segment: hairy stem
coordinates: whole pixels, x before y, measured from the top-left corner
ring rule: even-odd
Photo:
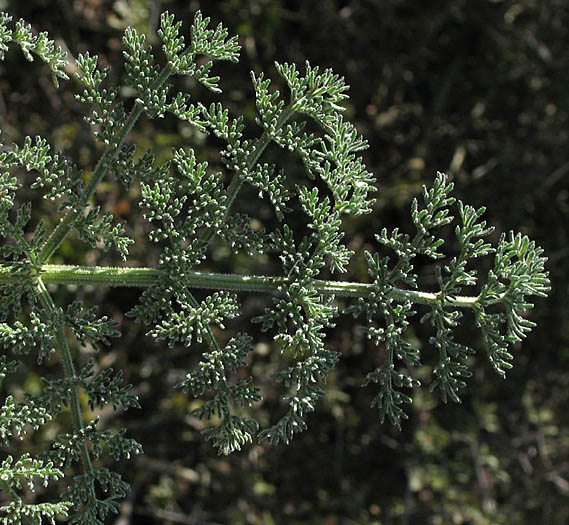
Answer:
[[[247,169],[251,170],[271,141],[271,135],[265,130],[257,142],[254,149],[248,157],[246,165]],[[225,211],[224,220],[228,217],[230,208],[235,200],[235,199],[243,184],[243,180],[237,171],[226,190],[227,200],[227,206]],[[276,128],[278,130],[291,118],[295,111],[295,104],[290,103],[283,111],[279,117]],[[203,236],[203,240],[209,243],[216,233],[215,228],[209,228]]]
[[[66,379],[71,380],[72,384],[69,401],[72,417],[72,421],[75,434],[77,435],[83,432],[85,428],[82,415],[78,387],[72,383],[77,378],[76,374],[72,354],[66,337],[64,324],[58,321],[56,329],[56,337],[57,345],[61,353],[64,371]],[[45,285],[44,281],[40,278],[36,278],[36,286],[39,298],[44,308],[56,319],[59,317],[59,312],[50,295]],[[84,439],[81,444],[81,459],[84,471],[92,476],[93,474],[93,467],[90,455]],[[92,504],[96,501],[95,487],[91,483],[90,490],[89,499]]]
[[[131,287],[150,287],[158,284],[163,270],[150,268],[95,267],[62,265],[48,265],[41,266],[41,279],[44,283],[76,285],[118,286]],[[294,283],[292,279],[284,277],[262,276],[249,276],[202,272],[187,272],[182,277],[188,288],[237,291],[242,292],[277,293],[279,287]],[[314,279],[311,285],[322,295],[333,295],[342,297],[365,298],[375,291],[375,286],[371,284],[340,281],[330,281]],[[414,303],[429,305],[440,301],[440,293],[426,292],[394,288],[390,291],[391,296],[400,301],[410,300]],[[0,269],[0,284],[17,283],[29,278],[27,274],[17,272],[14,266],[2,265]],[[479,296],[459,296],[445,298],[445,304],[463,308],[475,308],[479,302]],[[497,303],[503,298],[500,296],[490,302]]]
[[[75,222],[95,192],[98,186],[108,170],[111,163],[118,154],[128,135],[143,111],[143,104],[136,102],[129,115],[119,132],[116,140],[108,146],[100,159],[81,196],[81,206],[75,209],[70,209],[51,234],[44,245],[39,255],[39,259],[40,263],[44,263],[49,260],[71,230]],[[172,72],[171,68],[167,65],[161,72],[152,85],[153,89],[160,87],[165,82]]]

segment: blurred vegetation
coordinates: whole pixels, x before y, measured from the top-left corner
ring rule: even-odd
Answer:
[[[61,305],[77,293],[122,323],[122,338],[96,355],[100,362],[124,369],[127,382],[134,384],[144,409],[123,414],[100,414],[105,425],[128,428],[128,433],[144,444],[145,454],[122,466],[133,489],[114,524],[232,523],[237,524],[454,524],[569,523],[569,332],[568,323],[569,133],[569,5],[563,0],[488,0],[420,3],[409,0],[322,0],[315,2],[272,0],[179,1],[175,0],[0,0],[0,8],[29,21],[37,31],[47,30],[73,56],[88,49],[110,67],[113,83],[123,77],[121,33],[129,25],[153,36],[160,12],[167,9],[188,24],[197,8],[241,37],[243,47],[240,65],[223,65],[219,71],[227,103],[234,114],[244,113],[252,136],[256,133],[249,70],[265,71],[274,78],[274,60],[331,67],[351,84],[347,115],[370,142],[366,161],[379,180],[379,199],[374,214],[346,223],[351,249],[375,249],[373,236],[382,226],[408,228],[408,206],[423,184],[432,181],[437,170],[448,172],[455,182],[458,197],[476,206],[487,205],[487,220],[499,230],[519,229],[546,249],[553,286],[551,297],[537,305],[533,320],[539,324],[516,356],[515,367],[502,382],[485,362],[482,343],[477,341],[476,367],[460,405],[443,405],[436,396],[417,390],[410,420],[398,431],[387,424],[380,425],[370,404],[371,392],[358,388],[364,375],[377,364],[378,354],[349,319],[341,319],[329,335],[330,346],[344,355],[329,382],[328,396],[308,423],[310,428],[287,447],[250,447],[242,453],[220,458],[200,436],[200,422],[187,417],[190,402],[172,388],[198,360],[183,349],[163,349],[144,335],[146,331],[123,316],[138,300],[135,290],[58,290]],[[0,120],[5,142],[20,142],[25,135],[41,134],[83,167],[92,169],[100,153],[73,97],[77,87],[72,80],[56,91],[42,66],[11,52],[0,66]],[[157,127],[141,120],[131,140],[158,148],[166,157],[173,146],[191,146],[214,167],[219,164],[215,140],[166,119]],[[137,187],[128,193],[110,182],[96,193],[100,204],[127,220],[134,235],[142,236],[144,226],[137,219]],[[270,258],[242,259],[213,242],[208,266],[218,271],[271,273]],[[280,358],[269,337],[250,329],[258,342],[251,364],[255,376],[270,376]],[[66,243],[58,253],[62,263],[120,264],[114,255]],[[434,359],[425,328],[417,325],[408,336],[421,346],[424,361]],[[243,297],[243,322],[262,311],[266,297]],[[131,264],[153,266],[156,256],[144,246],[132,250]],[[246,196],[236,205],[265,221],[271,213]],[[11,391],[38,389],[37,377],[23,371]],[[354,260],[347,280],[367,279],[361,261]],[[273,412],[275,397],[269,394],[260,409],[266,421]],[[427,265],[420,270],[426,289],[434,277]],[[303,177],[298,161],[290,160],[290,176]],[[194,99],[210,97],[195,86],[188,86]],[[463,337],[468,340],[477,337],[465,327]]]

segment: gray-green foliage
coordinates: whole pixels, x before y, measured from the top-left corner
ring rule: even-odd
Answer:
[[[129,486],[119,474],[92,462],[107,455],[116,460],[142,452],[142,446],[119,431],[99,430],[97,417],[85,422],[79,393],[85,393],[89,409],[139,407],[119,372],[98,368],[92,359],[78,370],[72,346],[107,344],[118,335],[116,323],[76,301],[64,308],[55,305],[45,283],[145,286],[139,304],[127,314],[150,327],[147,334],[168,346],[206,344],[200,363],[179,386],[190,396],[204,399],[192,415],[216,422],[204,434],[222,454],[232,452],[255,440],[288,443],[295,434],[307,428],[306,417],[325,394],[324,386],[340,355],[327,347],[326,331],[340,314],[349,313],[358,318],[385,356],[381,364],[364,378],[363,385],[376,384],[373,400],[381,421],[386,417],[397,426],[406,415],[403,405],[412,401],[405,389],[420,385],[411,369],[421,364],[421,353],[404,338],[412,316],[421,311],[421,321],[434,327],[429,343],[440,355],[430,388],[439,390],[443,400],[457,400],[470,372],[466,359],[475,350],[456,340],[453,332],[467,310],[473,313],[471,321],[481,330],[491,364],[501,376],[511,365],[510,347],[524,338],[534,325],[526,316],[532,296],[545,296],[549,285],[541,250],[521,234],[502,235],[495,248],[486,239],[493,231],[481,218],[484,213],[451,197],[452,183],[439,172],[431,189],[424,189],[422,205],[414,199],[410,214],[417,231],[412,235],[395,230],[378,232],[378,252],[365,254],[371,283],[319,280],[323,270],[343,274],[355,253],[344,246],[343,217],[373,212],[375,181],[361,159],[367,143],[341,114],[347,88],[342,77],[306,64],[302,72],[293,64],[275,64],[288,89],[287,96],[277,92],[263,73],[252,75],[260,131],[257,138],[244,138],[244,117],[232,117],[222,103],[191,103],[189,93],[171,93],[168,79],[175,75],[189,76],[219,96],[219,78],[212,74],[214,60],[238,61],[239,44],[221,25],[212,30],[198,11],[186,45],[180,22],[163,13],[159,33],[167,65],[161,69],[144,37],[129,27],[124,36],[126,73],[137,96],[131,108],[107,82],[107,70],[100,70],[97,57],[86,53],[77,57],[78,100],[89,107],[87,119],[105,150],[89,177],[39,136],[0,150],[0,234],[3,238],[0,283],[0,343],[8,354],[0,356],[0,378],[15,373],[20,355],[34,354],[39,364],[60,358],[65,373],[61,379],[42,378],[42,392],[18,399],[7,397],[0,412],[0,437],[5,443],[48,423],[66,407],[72,409],[73,431],[55,437],[42,457],[6,455],[1,466],[0,484],[11,503],[1,509],[3,523],[38,522],[69,513],[71,523],[98,524],[117,509]],[[133,241],[126,226],[90,202],[103,178],[113,179],[129,190],[135,183],[140,186],[142,214],[149,225],[148,241],[162,249],[157,269],[53,266],[47,263],[70,234],[91,245],[116,250],[126,262]],[[272,292],[274,302],[255,321],[272,334],[288,363],[272,377],[286,390],[286,409],[268,428],[260,429],[252,408],[263,396],[255,378],[242,373],[252,349],[252,338],[242,330],[222,345],[215,332],[240,313],[238,297],[230,291]],[[158,164],[152,151],[140,152],[125,140],[141,115],[161,119],[167,112],[226,143],[220,153],[225,172],[214,172],[188,147],[174,150],[170,160]],[[197,273],[216,234],[237,253],[277,253],[282,269],[281,277]],[[0,59],[12,44],[19,45],[29,60],[36,56],[48,64],[55,80],[66,77],[64,56],[43,33],[35,37],[25,23],[0,14]],[[436,267],[437,291],[419,291],[413,261],[418,255],[441,261],[444,227],[455,221],[450,209],[456,204],[458,253]],[[33,173],[31,187],[55,202],[63,218],[51,232],[41,220],[31,232],[31,205],[16,206],[24,172]],[[230,209],[245,183],[271,202],[276,220],[271,231],[252,227],[251,217]],[[290,184],[283,168],[261,159],[270,142],[298,156],[306,171],[307,185]],[[23,502],[21,486],[60,480],[71,466],[76,474],[65,477],[62,501],[51,504]],[[481,281],[472,260],[494,253],[494,266]],[[296,209],[306,215],[308,231],[294,232],[287,219]],[[209,287],[211,294],[199,301],[192,289]],[[341,313],[335,296],[350,298],[351,304]],[[463,297],[464,288],[476,292]]]

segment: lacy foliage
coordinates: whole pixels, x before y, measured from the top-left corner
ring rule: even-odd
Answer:
[[[213,30],[198,11],[187,42],[172,14],[162,14],[159,32],[166,64],[161,70],[144,36],[129,27],[123,37],[126,73],[137,96],[128,112],[117,87],[108,87],[107,70],[99,69],[97,57],[86,53],[76,58],[81,91],[76,98],[88,107],[87,120],[105,151],[89,177],[42,137],[26,137],[22,144],[0,149],[0,257],[4,269],[0,286],[0,343],[6,353],[0,357],[0,379],[16,372],[20,357],[31,354],[41,363],[60,358],[65,372],[61,379],[42,379],[42,392],[16,399],[9,395],[0,409],[0,439],[7,444],[42,426],[70,407],[74,430],[55,436],[42,457],[6,455],[0,466],[0,486],[12,502],[1,508],[3,524],[39,523],[69,514],[70,523],[102,524],[130,489],[120,475],[94,461],[109,456],[116,460],[143,452],[141,446],[120,430],[101,430],[97,417],[85,415],[108,405],[126,410],[140,406],[119,372],[99,368],[92,359],[78,370],[73,356],[75,345],[108,345],[118,334],[116,323],[76,301],[65,308],[55,305],[43,281],[49,274],[46,264],[69,234],[94,247],[116,250],[126,262],[133,242],[125,225],[89,202],[101,180],[109,176],[128,189],[139,183],[144,218],[150,224],[148,242],[162,248],[156,280],[141,295],[140,303],[127,314],[150,327],[147,334],[168,346],[206,344],[200,363],[179,386],[186,394],[203,400],[191,415],[215,422],[204,434],[221,453],[230,453],[256,440],[287,444],[295,434],[307,428],[306,418],[325,394],[324,385],[340,356],[327,347],[326,332],[340,313],[350,313],[363,324],[382,357],[380,366],[366,375],[362,384],[375,386],[373,401],[381,421],[386,417],[398,427],[411,398],[407,390],[420,384],[411,370],[421,364],[421,353],[404,338],[411,319],[418,311],[434,331],[428,342],[440,354],[430,389],[439,391],[443,400],[457,400],[470,372],[467,359],[474,349],[456,340],[454,332],[466,311],[472,311],[474,324],[481,330],[489,360],[499,376],[512,366],[511,346],[524,338],[534,325],[525,315],[532,306],[529,297],[545,297],[549,284],[541,250],[521,234],[502,235],[495,247],[486,240],[493,231],[482,218],[484,208],[476,209],[452,198],[453,184],[441,173],[410,209],[415,233],[384,229],[376,235],[379,251],[365,254],[372,284],[341,283],[320,280],[324,270],[341,275],[355,254],[344,245],[343,217],[371,213],[375,180],[360,156],[368,144],[341,114],[348,89],[341,77],[306,63],[302,71],[293,64],[274,64],[289,90],[285,95],[273,89],[264,74],[251,74],[260,129],[256,138],[245,138],[243,116],[232,117],[222,103],[191,103],[189,93],[172,93],[168,79],[175,75],[191,77],[218,96],[220,79],[212,73],[215,60],[238,61],[239,44],[221,25]],[[192,274],[206,258],[210,241],[217,234],[237,253],[278,253],[283,280],[274,281],[272,306],[254,321],[273,334],[287,364],[272,377],[285,390],[283,414],[262,430],[251,408],[263,398],[255,378],[244,374],[253,339],[243,331],[220,343],[224,323],[241,312],[236,294],[217,288],[201,301],[192,292]],[[174,150],[170,160],[158,164],[152,151],[141,152],[124,141],[142,113],[155,120],[169,114],[221,139],[224,172],[215,172],[188,147]],[[19,46],[29,61],[37,57],[48,65],[55,81],[66,78],[66,57],[43,32],[35,36],[28,25],[0,14],[0,60],[11,45]],[[31,205],[14,207],[24,171],[34,176],[30,187],[56,203],[63,219],[49,232],[42,220],[30,231]],[[245,183],[271,203],[276,221],[272,231],[252,227],[251,216],[232,212],[231,206]],[[292,185],[282,167],[260,160],[271,142],[297,156],[305,167],[308,185]],[[28,503],[21,497],[22,489],[61,480],[64,471],[76,473],[65,477],[60,502]],[[420,292],[413,264],[418,255],[436,260],[437,291]],[[450,211],[455,209],[458,252],[444,262],[442,229],[455,220]],[[495,264],[485,277],[478,274],[473,260],[493,254]],[[306,216],[307,231],[294,232],[287,218],[300,211]],[[344,312],[339,312],[335,294],[355,297]],[[249,291],[247,279],[235,278],[235,289]],[[472,297],[463,297],[464,290],[477,290]],[[80,393],[86,396],[88,408],[81,405]],[[234,178],[226,185],[226,172]]]

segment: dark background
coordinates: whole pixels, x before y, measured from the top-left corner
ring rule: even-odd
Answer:
[[[251,446],[229,457],[221,457],[199,436],[200,423],[186,416],[193,403],[173,388],[197,362],[199,351],[163,348],[144,335],[148,328],[135,325],[123,315],[136,304],[138,293],[132,290],[57,290],[60,305],[78,295],[121,322],[122,338],[96,354],[101,365],[121,367],[139,395],[143,410],[100,414],[104,426],[128,429],[128,435],[142,442],[146,454],[118,466],[133,489],[119,516],[108,521],[117,525],[213,522],[243,524],[427,524],[567,523],[569,519],[569,372],[569,335],[567,327],[568,217],[569,8],[565,0],[456,0],[452,2],[227,0],[219,1],[4,0],[0,7],[48,32],[74,56],[86,50],[99,54],[114,83],[124,79],[121,34],[130,25],[149,35],[155,34],[160,10],[170,10],[189,27],[197,9],[241,36],[241,63],[217,65],[226,104],[234,115],[244,113],[252,136],[256,136],[254,102],[248,71],[264,71],[279,85],[274,60],[331,67],[351,85],[346,115],[369,141],[366,162],[379,181],[378,203],[372,215],[345,222],[350,248],[376,250],[373,235],[385,226],[410,230],[409,204],[440,169],[454,180],[457,197],[473,205],[487,207],[486,219],[500,232],[512,229],[528,235],[546,250],[553,289],[548,300],[538,300],[531,317],[539,325],[521,346],[515,348],[515,367],[503,381],[486,364],[482,343],[467,316],[461,337],[479,351],[471,362],[474,372],[460,404],[444,404],[425,388],[414,392],[414,403],[400,433],[387,423],[381,425],[369,404],[374,390],[358,388],[363,376],[376,366],[377,351],[347,317],[339,320],[337,328],[329,333],[330,347],[343,353],[341,361],[328,383],[328,395],[309,419],[309,428],[288,447]],[[22,142],[24,135],[42,135],[84,167],[92,170],[101,151],[82,119],[85,109],[72,99],[78,84],[69,80],[57,91],[40,63],[27,64],[20,53],[10,52],[0,67],[0,121],[5,142]],[[173,121],[140,121],[132,137],[141,146],[152,146],[166,159],[172,146],[193,146],[213,166],[219,165],[218,144]],[[137,189],[127,193],[109,180],[96,195],[97,201],[125,220],[137,240],[144,233],[136,204]],[[271,272],[273,260],[231,255],[221,243],[213,243],[206,270]],[[67,241],[52,261],[72,264],[121,264],[115,256]],[[269,377],[280,359],[268,336],[250,329],[258,343],[251,367],[257,377]],[[436,362],[427,327],[416,324],[407,335],[420,349],[426,366]],[[158,257],[141,243],[131,251],[130,265],[152,266]],[[241,323],[262,311],[266,298],[244,296]],[[282,409],[270,395],[255,413],[265,425]],[[11,390],[37,388],[38,370],[29,369]],[[347,279],[363,281],[367,278],[360,257],[356,257]],[[302,179],[297,162],[284,156],[291,177]],[[271,221],[269,205],[256,202],[254,213]],[[433,283],[432,267],[419,268],[426,288]],[[416,376],[429,383],[430,367],[419,368]],[[198,89],[192,91],[193,100],[212,98]],[[244,198],[236,206],[246,212],[252,199]],[[50,209],[47,203],[37,202],[38,215]],[[93,351],[83,349],[81,360]]]

